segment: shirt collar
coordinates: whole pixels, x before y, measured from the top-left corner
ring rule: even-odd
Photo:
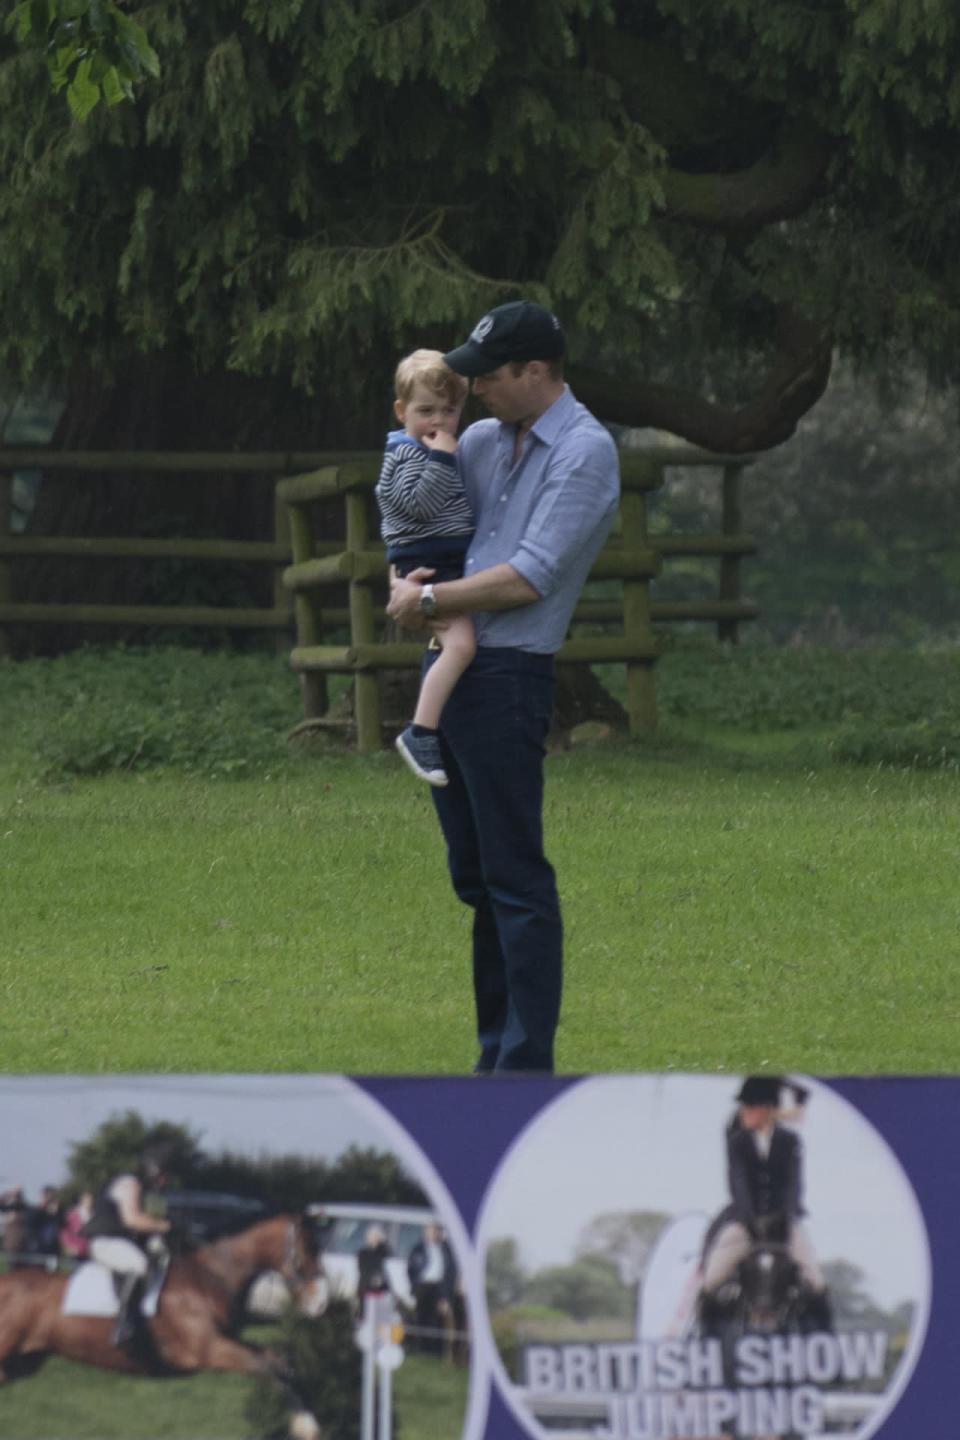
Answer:
[[[576,403],[570,389],[569,384],[565,383],[562,393],[558,397],[534,422],[527,433],[532,434],[540,443],[548,446],[554,443],[568,423]],[[514,426],[501,423],[501,441],[509,440],[511,447],[514,440],[515,430]]]

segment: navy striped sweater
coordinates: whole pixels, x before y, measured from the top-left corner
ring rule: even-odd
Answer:
[[[375,491],[381,512],[381,535],[387,546],[393,548],[410,545],[427,538],[471,535],[474,528],[473,516],[462,486],[454,455],[440,450],[431,450],[401,429],[388,433],[380,477]]]

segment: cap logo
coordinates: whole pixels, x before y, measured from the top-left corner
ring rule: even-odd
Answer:
[[[493,328],[495,322],[493,316],[488,314],[477,323],[469,338],[477,344],[481,344]]]

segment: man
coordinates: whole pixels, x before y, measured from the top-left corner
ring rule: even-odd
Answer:
[[[415,1244],[408,1257],[407,1274],[415,1305],[415,1325],[420,1332],[418,1348],[427,1353],[452,1355],[451,1335],[457,1276],[457,1269],[452,1250],[440,1227],[430,1222],[424,1229],[423,1238]]]
[[[136,1341],[138,1333],[139,1302],[150,1267],[148,1252],[155,1258],[167,1252],[160,1237],[170,1231],[170,1221],[149,1214],[143,1204],[145,1189],[160,1190],[166,1185],[170,1148],[160,1144],[144,1149],[138,1173],[125,1172],[112,1178],[97,1197],[91,1218],[83,1228],[82,1235],[90,1241],[90,1257],[110,1270],[117,1280],[119,1291],[119,1311],[111,1336],[112,1344],[126,1348]]]
[[[47,1258],[49,1268],[55,1270],[59,1261],[60,1251],[60,1232],[63,1219],[58,1190],[54,1186],[46,1185],[42,1187],[40,1202],[32,1214],[32,1247],[33,1253]]]
[[[746,1078],[736,1098],[738,1109],[726,1132],[730,1202],[713,1223],[707,1240],[702,1287],[705,1295],[712,1298],[734,1274],[740,1262],[747,1256],[755,1239],[763,1237],[764,1226],[774,1224],[782,1228],[788,1250],[809,1290],[808,1308],[819,1329],[830,1329],[830,1318],[824,1280],[803,1220],[802,1169],[802,1147],[799,1135],[777,1122],[781,1092],[786,1082],[775,1076],[755,1076]],[[806,1090],[791,1085],[799,1107],[806,1101]]]
[[[563,642],[577,597],[618,511],[619,471],[615,445],[609,434],[574,397],[563,378],[564,335],[556,317],[533,302],[519,301],[497,307],[479,321],[466,343],[444,356],[448,367],[467,377],[493,418],[470,425],[459,442],[458,463],[477,526],[462,578],[433,584],[425,567],[392,582],[388,614],[408,629],[470,613],[474,619],[478,652],[444,708],[439,734],[449,786],[431,791],[447,846],[452,883],[459,897],[473,908],[473,980],[480,1051],[475,1073],[514,1070],[552,1071],[562,983],[562,926],[554,872],[542,849],[543,754],[553,703],[553,655]]]
[[[357,1313],[360,1320],[364,1319],[367,1298],[372,1297],[379,1302],[388,1298],[392,1301],[396,1300],[393,1289],[388,1263],[393,1257],[393,1252],[381,1226],[372,1223],[366,1230],[363,1245],[357,1253]]]
[[[16,1187],[0,1196],[0,1212],[5,1212],[6,1217],[2,1225],[2,1249],[8,1269],[20,1268],[29,1263],[30,1224],[30,1210],[21,1187]]]

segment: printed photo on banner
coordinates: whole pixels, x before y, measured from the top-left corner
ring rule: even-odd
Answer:
[[[473,1437],[481,1432],[485,1395],[475,1378],[469,1248],[462,1222],[433,1165],[386,1109],[343,1077],[273,1075],[59,1076],[0,1076],[0,1436],[47,1440],[80,1434],[107,1440],[222,1440],[225,1434],[255,1440],[377,1440]]]
[[[865,1440],[876,1433],[903,1393],[922,1347],[930,1306],[930,1258],[924,1221],[910,1183],[886,1141],[854,1107],[826,1084],[801,1076],[760,1074],[735,1077],[690,1075],[598,1077],[581,1081],[538,1114],[507,1152],[487,1192],[478,1228],[478,1260],[484,1275],[496,1382],[521,1425],[531,1436],[580,1440],[738,1440],[742,1437]]]

